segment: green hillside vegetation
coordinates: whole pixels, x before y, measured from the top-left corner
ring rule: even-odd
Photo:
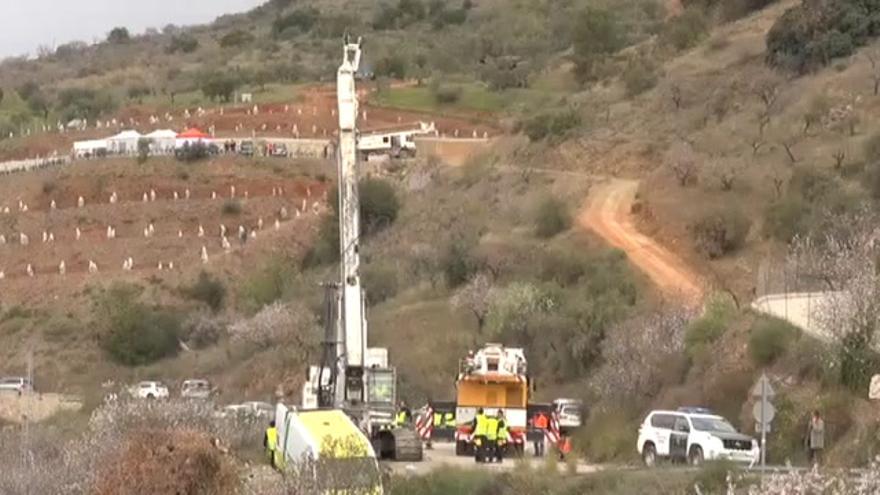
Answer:
[[[526,348],[539,402],[570,395],[590,405],[585,427],[575,433],[576,456],[593,462],[635,464],[637,427],[651,408],[710,407],[747,433],[754,433],[750,389],[763,372],[775,382],[778,414],[771,436],[770,462],[804,464],[803,429],[811,409],[821,409],[829,426],[826,460],[830,466],[865,466],[877,451],[880,417],[864,397],[868,381],[878,368],[880,273],[873,230],[880,193],[880,41],[880,4],[873,1],[689,0],[675,16],[653,0],[463,1],[273,0],[249,13],[220,17],[213,25],[130,37],[117,30],[100,46],[66,46],[33,61],[7,60],[0,71],[0,132],[48,118],[94,117],[128,105],[175,105],[224,100],[236,89],[255,90],[259,102],[289,99],[309,84],[331,80],[342,35],[346,30],[366,36],[371,104],[496,121],[508,134],[458,168],[429,157],[377,166],[362,182],[362,257],[372,345],[388,347],[399,371],[401,396],[411,405],[452,398],[458,359],[487,340]],[[318,223],[299,249],[267,256],[238,278],[206,273],[174,287],[87,289],[81,297],[91,304],[70,315],[13,306],[0,312],[0,336],[17,349],[33,331],[63,350],[52,375],[177,377],[195,369],[256,394],[298,390],[304,365],[315,360],[322,312],[320,283],[337,277],[338,235],[335,210]],[[684,305],[649,281],[627,257],[584,227],[583,206],[612,177],[641,181],[631,219],[638,230],[664,244],[700,275],[707,296],[698,309]],[[709,492],[723,490],[726,465],[656,477],[654,471],[565,479],[452,471],[393,480],[392,493],[633,493],[650,484],[661,493],[684,493],[698,480]],[[847,290],[857,296],[858,318],[825,313],[835,331],[826,341],[749,309],[753,298],[777,291]],[[273,319],[284,322],[282,336],[243,335]],[[197,354],[179,352],[175,340],[200,350]],[[194,174],[212,165],[202,160],[190,166]],[[292,165],[305,174],[309,163]]]

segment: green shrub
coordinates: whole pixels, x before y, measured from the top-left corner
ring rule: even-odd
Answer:
[[[731,204],[728,208],[706,213],[691,226],[697,250],[712,259],[718,258],[740,248],[743,244],[750,227],[750,221],[739,208]]]
[[[575,445],[579,445],[585,456],[594,462],[601,463],[621,462],[632,461],[637,456],[637,452],[634,448],[637,442],[638,430],[637,420],[631,419],[625,411],[615,410],[613,411],[594,411],[589,417],[583,429],[585,433],[578,436]]]
[[[685,348],[687,355],[693,359],[703,352],[706,348],[715,342],[725,333],[728,324],[735,310],[727,299],[715,296],[709,301],[703,315],[699,318],[691,322],[686,331],[685,338]]]
[[[739,467],[731,461],[725,461],[715,461],[707,462],[700,468],[694,481],[695,485],[699,486],[701,493],[725,493],[727,489],[727,476],[738,471]]]
[[[397,271],[392,265],[386,264],[368,264],[365,268],[363,274],[363,280],[368,305],[374,306],[382,302],[395,296],[398,291],[398,286]]]
[[[288,293],[296,276],[294,269],[296,265],[290,260],[283,258],[277,258],[269,261],[246,279],[238,290],[238,299],[244,310],[250,313],[255,313],[265,306],[277,301]]]
[[[319,232],[317,238],[312,246],[308,249],[303,258],[301,264],[303,268],[313,267],[338,262],[340,254],[338,217],[335,215],[328,215],[323,218],[319,227]]]
[[[224,48],[239,47],[252,43],[255,39],[251,33],[239,29],[229,32],[219,39],[219,45]]]
[[[764,234],[779,241],[789,243],[796,235],[806,233],[809,229],[811,210],[801,198],[792,194],[787,194],[782,198],[769,205],[765,211],[763,228]]]
[[[644,57],[639,57],[628,64],[621,76],[628,96],[632,97],[638,95],[655,87],[658,81],[658,75],[656,66]]]
[[[48,195],[52,193],[56,188],[57,186],[54,180],[45,180],[42,184],[42,191],[44,195]]]
[[[553,197],[547,197],[539,203],[538,207],[535,213],[535,234],[539,237],[545,239],[551,238],[569,229],[571,225],[571,216],[565,203]]]
[[[166,49],[166,53],[173,54],[180,52],[186,54],[194,52],[199,48],[199,41],[194,37],[188,34],[181,34],[172,36],[171,40]]]
[[[204,303],[210,307],[215,312],[222,308],[226,297],[226,289],[223,283],[218,279],[202,270],[197,281],[190,287],[184,289],[183,292],[187,297]]]
[[[101,329],[99,339],[101,346],[115,362],[129,366],[137,366],[149,364],[163,358],[175,355],[178,351],[179,337],[181,333],[181,322],[179,317],[173,312],[159,308],[149,308],[137,300],[139,288],[116,284],[97,299],[95,306],[95,323]]]
[[[361,229],[363,235],[369,235],[377,232],[393,224],[397,218],[400,208],[400,203],[396,191],[390,182],[375,178],[369,178],[361,181],[359,185],[361,209]]]
[[[242,207],[241,202],[236,199],[226,199],[221,208],[221,213],[224,215],[240,215],[242,211]]]
[[[749,353],[754,363],[758,366],[767,366],[773,363],[789,349],[798,336],[798,330],[783,320],[774,318],[760,317],[752,327],[748,345]]]
[[[556,249],[545,249],[540,251],[540,257],[538,265],[539,272],[538,275],[541,280],[545,282],[554,282],[564,288],[576,284],[583,277],[586,272],[587,260],[582,259],[577,252],[567,251]]]
[[[699,9],[692,8],[685,10],[683,14],[670,19],[665,26],[661,35],[662,41],[678,50],[684,50],[693,47],[703,39],[708,33],[708,23],[703,12]]]
[[[822,2],[804,2],[788,10],[777,19],[766,35],[767,61],[773,65],[791,69],[803,73],[829,64],[833,59],[850,55],[856,48],[864,45],[880,33],[880,15],[876,1],[850,0],[831,0]]]
[[[462,92],[462,88],[457,86],[450,86],[438,84],[436,85],[432,85],[431,92],[434,100],[437,104],[446,105],[454,104],[461,100]]]
[[[478,267],[471,253],[471,245],[464,240],[458,239],[449,243],[443,253],[440,260],[440,266],[445,278],[446,283],[449,288],[455,288],[467,282],[476,271]]]
[[[137,144],[137,161],[140,165],[144,163],[149,159],[152,140],[148,138],[139,138]]]
[[[565,110],[541,113],[530,118],[520,123],[519,127],[529,138],[533,142],[539,141],[549,138],[558,138],[562,137],[571,130],[581,125],[582,119],[579,113],[572,109],[565,109]]]

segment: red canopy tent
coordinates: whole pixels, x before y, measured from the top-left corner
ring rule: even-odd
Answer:
[[[191,128],[176,136],[179,139],[207,139],[211,137],[207,134],[196,128]]]

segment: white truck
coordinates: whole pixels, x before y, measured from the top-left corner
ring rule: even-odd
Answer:
[[[415,140],[417,136],[437,135],[435,124],[431,123],[420,122],[417,126],[379,131],[361,134],[358,138],[357,149],[363,159],[368,160],[372,157],[381,156],[393,158],[411,158],[416,156],[417,150]]]

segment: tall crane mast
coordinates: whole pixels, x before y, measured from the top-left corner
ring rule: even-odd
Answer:
[[[360,277],[360,204],[358,186],[358,98],[355,82],[361,59],[361,39],[353,43],[347,36],[344,43],[344,59],[337,72],[339,139],[337,152],[340,249],[340,281],[325,285],[325,333],[321,365],[310,367],[308,379],[304,385],[302,401],[304,408],[332,408],[344,410],[368,434],[379,458],[406,461],[422,460],[422,443],[416,432],[410,428],[396,428],[394,419],[396,398],[396,369],[389,365],[387,348],[367,348],[368,338],[364,293]]]
[[[344,58],[337,74],[338,113],[339,119],[338,173],[339,229],[340,237],[341,306],[340,323],[337,328],[341,354],[336,355],[344,360],[345,364],[339,376],[340,382],[345,384],[344,396],[340,396],[342,387],[337,387],[337,408],[345,399],[364,401],[363,371],[366,351],[367,327],[364,311],[364,299],[360,276],[360,204],[358,186],[357,153],[357,120],[359,108],[355,82],[361,59],[361,38],[353,44],[347,37],[344,46]]]

